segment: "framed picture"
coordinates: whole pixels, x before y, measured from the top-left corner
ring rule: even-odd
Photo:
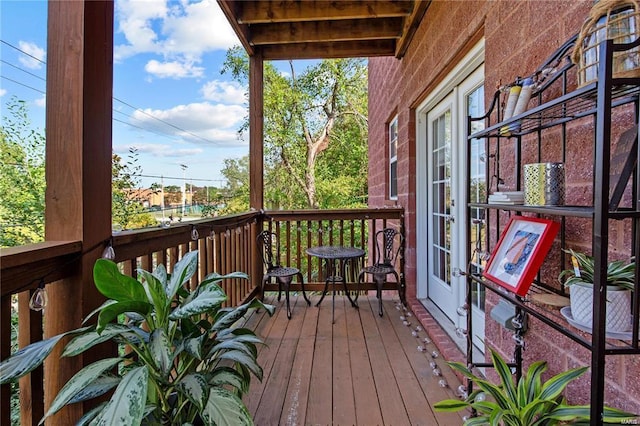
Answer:
[[[550,220],[519,216],[515,216],[510,219],[499,240],[491,256],[483,273],[485,277],[520,296],[525,296],[553,242],[559,228],[559,223]]]

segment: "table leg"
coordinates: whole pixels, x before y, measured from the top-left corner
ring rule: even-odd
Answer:
[[[324,261],[326,262],[327,270],[327,276],[325,279],[325,286],[322,293],[321,297],[315,306],[319,307],[325,296],[328,290],[329,281],[333,274],[331,268],[331,264],[329,258]],[[322,258],[321,261],[322,263]]]
[[[351,297],[349,292],[347,288],[346,277],[346,265],[347,261],[351,261],[353,259],[348,259],[344,261],[343,260],[341,267],[341,274],[345,294],[347,295],[348,299],[353,307],[355,308],[359,308],[357,304]]]

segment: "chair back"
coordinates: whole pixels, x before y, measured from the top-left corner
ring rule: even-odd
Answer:
[[[399,232],[392,228],[385,228],[376,232],[376,250],[375,265],[382,265],[394,267],[401,248],[403,243],[403,236]]]
[[[272,269],[277,266],[277,255],[278,251],[277,240],[276,234],[270,231],[266,230],[258,234],[257,238],[257,242],[259,250],[263,263],[268,270]]]

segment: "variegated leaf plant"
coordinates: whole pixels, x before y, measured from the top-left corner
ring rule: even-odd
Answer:
[[[111,398],[84,415],[79,421],[80,425],[143,424],[184,425],[199,421],[206,425],[234,424],[251,425],[254,421],[240,398],[248,389],[252,374],[262,380],[262,370],[257,361],[257,345],[263,343],[253,332],[236,324],[252,308],[264,308],[271,316],[275,308],[255,300],[234,308],[222,307],[227,297],[218,283],[224,279],[247,278],[246,274],[237,272],[226,275],[212,274],[206,277],[195,290],[191,291],[185,285],[197,270],[197,250],[188,253],[175,265],[170,275],[162,264],[152,272],[138,270],[139,281],[121,273],[115,263],[99,258],[94,267],[95,286],[108,300],[88,317],[85,322],[98,314],[95,326],[80,328],[27,346],[0,363],[0,384],[15,381],[40,365],[64,336],[74,336],[65,347],[62,357],[76,356],[110,339],[127,348],[83,368],[61,389],[44,416],[49,417],[66,405],[91,399],[113,391]]]

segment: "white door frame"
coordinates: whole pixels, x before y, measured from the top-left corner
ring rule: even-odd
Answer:
[[[427,259],[431,261],[429,251],[428,238],[421,237],[427,235],[429,219],[427,209],[429,197],[428,176],[428,161],[427,142],[428,126],[427,113],[447,96],[456,90],[453,90],[481,66],[483,73],[484,53],[484,40],[480,40],[470,51],[452,70],[449,74],[416,109],[416,227],[416,259]],[[417,260],[417,297],[424,300],[429,296],[427,283],[429,278],[429,269],[426,262]],[[466,222],[466,209],[464,205],[466,184],[459,185],[461,191],[456,196],[456,207],[461,214],[457,214],[456,221],[462,227]],[[461,232],[456,243],[462,252],[458,265],[451,265],[465,270],[466,258],[466,236]],[[455,286],[458,300],[463,301],[466,295],[465,286]],[[456,322],[455,327],[463,327],[464,317],[459,317]],[[462,149],[461,157],[466,162],[466,149]]]

